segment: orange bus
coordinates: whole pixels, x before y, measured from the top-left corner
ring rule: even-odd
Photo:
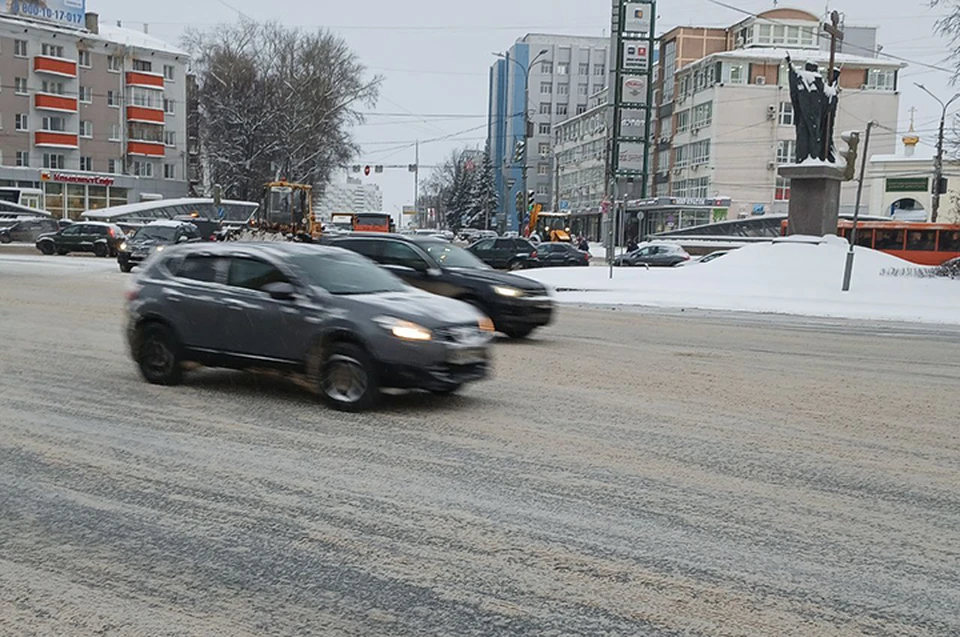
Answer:
[[[954,258],[960,257],[960,224],[887,221],[860,221],[857,225],[857,245],[878,250],[917,264],[936,266]],[[838,235],[849,240],[853,227],[853,222],[841,219],[838,224]],[[785,236],[787,232],[787,220],[781,223],[781,234]]]
[[[353,216],[353,230],[356,232],[380,232],[387,233],[394,232],[394,223],[391,215],[384,213],[360,213]]]

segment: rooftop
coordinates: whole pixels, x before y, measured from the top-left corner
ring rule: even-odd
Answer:
[[[688,64],[683,68],[687,68],[706,60],[728,59],[743,60],[784,60],[789,52],[793,54],[795,64],[802,64],[808,60],[823,63],[829,63],[829,52],[810,49],[785,48],[773,47],[764,48],[754,47],[720,52],[712,54]],[[835,63],[840,66],[847,65],[860,67],[883,68],[904,68],[906,64],[892,60],[885,60],[873,57],[860,56],[838,53],[835,58]]]
[[[95,34],[83,28],[73,28],[52,23],[27,19],[18,16],[0,15],[0,24],[21,27],[27,25],[33,29],[50,33],[68,35],[88,41],[97,41],[162,52],[170,54],[188,56],[187,52],[162,40],[140,31],[108,24],[101,21],[99,25],[99,33]]]

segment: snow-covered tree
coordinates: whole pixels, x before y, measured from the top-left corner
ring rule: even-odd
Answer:
[[[498,199],[495,182],[493,166],[489,156],[489,151],[485,150],[480,168],[474,178],[469,211],[471,216],[465,226],[481,229],[489,229],[489,225],[494,222],[498,204]]]

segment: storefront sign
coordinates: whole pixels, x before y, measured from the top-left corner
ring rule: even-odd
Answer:
[[[632,71],[647,71],[649,62],[649,51],[646,42],[633,42],[629,41],[624,43],[623,48],[623,60],[622,69]]]
[[[626,75],[622,77],[622,103],[647,104],[647,77],[640,75],[636,76],[632,75]]]
[[[646,134],[646,111],[638,109],[631,109],[623,108],[620,113],[621,118],[620,137],[625,138],[645,138]]]
[[[46,20],[80,27],[84,26],[85,6],[85,0],[8,0],[0,5],[0,12],[36,19]]]
[[[41,181],[50,181],[62,183],[107,186],[112,186],[116,180],[112,177],[97,175],[82,175],[54,172],[43,172],[41,175]]]
[[[633,33],[649,33],[651,26],[651,19],[653,12],[652,5],[648,3],[627,3],[625,9],[624,32]]]
[[[928,178],[891,178],[886,180],[886,192],[927,192],[929,182]]]
[[[642,172],[644,167],[645,145],[641,142],[621,142],[619,145],[619,163],[618,167],[621,172]]]

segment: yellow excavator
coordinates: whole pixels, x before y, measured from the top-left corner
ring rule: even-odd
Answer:
[[[252,223],[254,229],[257,233],[275,240],[291,240],[309,242],[319,239],[321,235],[321,225],[316,219],[313,208],[312,186],[283,180],[264,184],[262,200]]]

